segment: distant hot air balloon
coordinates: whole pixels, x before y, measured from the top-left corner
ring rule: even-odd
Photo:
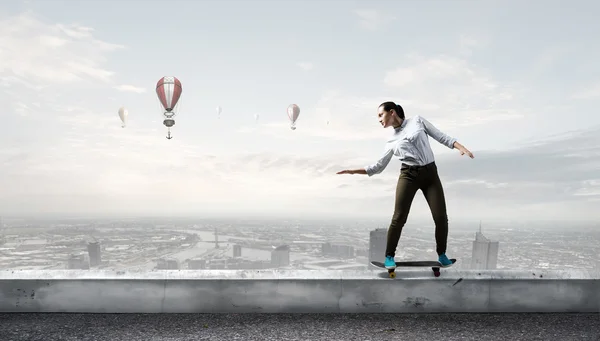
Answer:
[[[126,124],[126,120],[128,115],[128,110],[124,107],[120,107],[118,111],[118,114],[123,124],[122,123],[122,128],[125,128]]]
[[[156,92],[159,100],[164,111],[163,115],[166,119],[162,122],[168,129],[167,139],[172,139],[170,129],[175,123],[174,117],[176,113],[176,109],[182,93],[182,86],[180,81],[176,77],[170,76],[166,76],[159,79],[156,86]]]
[[[216,109],[218,118],[220,118],[220,113],[221,115],[222,110],[221,106],[217,106],[217,107]]]
[[[291,123],[290,127],[293,131],[294,130],[296,129],[295,125],[296,121],[298,118],[300,113],[300,109],[298,105],[294,104],[292,104],[288,106],[287,112]]]

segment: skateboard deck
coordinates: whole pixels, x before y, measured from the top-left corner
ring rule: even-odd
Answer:
[[[434,273],[435,278],[440,276],[440,268],[444,267],[437,261],[402,261],[400,262],[396,262],[396,267],[431,267]],[[386,269],[383,263],[384,262],[372,261],[371,260],[371,264],[380,268]],[[389,274],[389,278],[395,278],[395,269],[387,269]],[[457,259],[450,259],[452,264],[456,263]]]

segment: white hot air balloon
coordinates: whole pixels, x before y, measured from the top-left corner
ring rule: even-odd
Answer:
[[[220,118],[220,113],[221,115],[222,110],[221,106],[217,106],[216,110],[217,112],[218,118]]]
[[[126,120],[128,115],[128,110],[124,107],[120,107],[118,113],[120,118],[123,124],[122,123],[122,128],[125,128],[126,124]]]
[[[288,105],[287,112],[291,123],[290,128],[293,130],[297,129],[296,128],[295,124],[298,118],[300,113],[300,109],[298,105],[294,104]]]

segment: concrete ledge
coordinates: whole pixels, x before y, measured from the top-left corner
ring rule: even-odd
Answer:
[[[217,270],[174,270],[143,272],[60,270],[44,271],[6,270],[0,271],[0,312],[74,312],[97,313],[246,313],[251,312],[274,313],[433,313],[466,312],[470,313],[493,312],[600,312],[600,273],[596,271],[472,271],[443,269],[441,277],[437,278],[428,270],[399,270],[395,279],[387,279],[387,272],[374,271],[354,272],[349,271]]]

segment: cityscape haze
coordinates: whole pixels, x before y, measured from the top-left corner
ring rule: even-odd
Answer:
[[[171,219],[160,218],[140,219],[90,220],[82,219],[46,220],[6,219],[0,234],[0,269],[91,269],[144,271],[167,270],[254,269],[287,269],[322,270],[329,269],[370,270],[369,260],[382,260],[385,249],[386,228],[374,221],[336,222],[329,221],[275,220]],[[451,229],[448,248],[453,258],[460,260],[453,266],[460,269],[581,269],[596,270],[599,266],[593,257],[600,251],[596,242],[600,237],[600,230],[597,225],[571,225],[567,231],[559,225],[537,224],[479,224],[474,222]],[[397,258],[409,260],[436,259],[432,223],[407,223],[398,247]],[[488,238],[496,248],[488,251]]]

